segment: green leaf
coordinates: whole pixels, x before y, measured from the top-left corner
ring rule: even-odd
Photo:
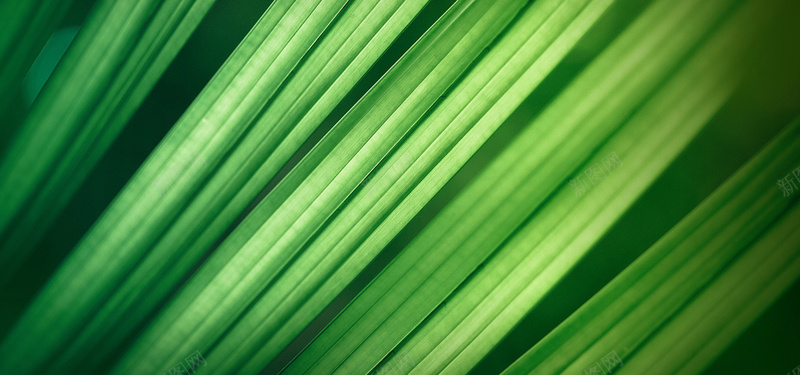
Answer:
[[[680,314],[698,314],[697,303],[707,313],[714,310],[718,298],[726,298],[733,307],[748,295],[727,298],[728,294],[716,288],[734,288],[748,272],[756,281],[747,288],[768,285],[773,271],[778,272],[786,266],[788,275],[777,278],[778,288],[787,286],[786,276],[797,278],[796,260],[799,253],[795,242],[786,242],[786,223],[781,225],[754,245],[749,245],[782,214],[794,206],[791,216],[797,216],[796,200],[783,198],[774,181],[791,169],[799,158],[800,121],[796,121],[622,273],[507,370],[509,374],[539,372],[579,372],[614,350],[624,363],[633,356],[635,366],[622,366],[626,373],[640,373],[661,359],[653,351],[652,346],[663,345],[664,339],[677,341],[675,330],[687,327],[686,317]],[[681,357],[677,354],[658,371],[676,372],[706,340],[713,337],[713,328],[726,325],[727,319],[721,319],[695,333],[700,337],[696,340],[686,340],[681,346],[690,345]],[[763,260],[770,257],[771,251],[779,262],[778,268],[757,268]],[[702,370],[711,356],[704,354],[705,362],[692,362],[693,373]],[[775,299],[775,291],[770,291],[763,299]],[[697,327],[701,320],[693,319],[689,326]],[[781,243],[786,245],[777,252],[775,245]],[[766,303],[762,300],[757,306],[763,310]],[[732,277],[736,277],[734,285],[729,285]],[[696,299],[695,305],[686,305]],[[737,322],[740,331],[744,326]],[[642,347],[648,349],[640,353]]]
[[[627,363],[621,374],[641,373],[642,368],[691,373],[702,373],[705,368],[800,277],[800,253],[796,244],[800,243],[796,229],[800,211],[795,203],[791,211],[783,214],[775,224],[731,266],[675,317],[642,347],[632,360]]]
[[[310,242],[302,245],[302,252],[247,312],[211,353],[208,358],[221,357],[234,364],[239,356],[252,358],[248,365],[254,370],[262,368],[294,337],[299,334],[364,266],[411,218],[466,161],[534,88],[602,12],[609,2],[599,2],[585,9],[582,19],[572,20],[585,4],[579,3],[562,6],[556,1],[544,1],[528,9],[515,24],[447,95],[408,138],[372,173],[373,177],[351,196]],[[563,43],[551,44],[554,39]]]
[[[97,5],[35,102],[20,130],[0,164],[0,264],[1,284],[28,255],[43,233],[52,223],[125,125],[211,6],[214,0],[124,1],[105,0]]]
[[[236,312],[242,310],[241,302],[250,300],[281,270],[281,265],[290,260],[296,250],[364,178],[369,171],[427,110],[514,15],[521,2],[514,1],[494,3],[477,1],[456,4],[370,91],[317,145],[226,240],[171,304],[148,329],[118,369],[127,372],[132,364],[141,365],[140,357],[147,357],[152,364],[155,353],[175,352],[160,366],[166,366],[187,350],[221,334],[235,320]],[[204,315],[204,324],[195,327],[192,338],[177,343],[169,332],[183,330],[185,326],[196,325],[197,319]],[[223,296],[223,300],[212,303],[215,308],[209,309],[208,303]],[[221,283],[208,283],[212,280],[225,280]],[[251,280],[241,284],[237,280]]]
[[[204,177],[201,171],[209,172],[214,164],[205,161],[220,157],[245,129],[235,116],[252,116],[263,104],[262,95],[273,93],[344,5],[344,1],[328,1],[317,7],[313,4],[293,5],[286,1],[275,3],[175,127],[111,205],[88,235],[81,242],[74,254],[37,298],[9,337],[43,336],[48,338],[28,345],[0,346],[0,358],[13,358],[20,373],[25,366],[39,362],[41,357],[55,356],[59,346],[80,332],[81,323],[94,313],[114,291],[114,286],[131,270],[175,214],[174,209],[183,205],[181,198],[191,194]],[[126,56],[108,51],[103,55],[78,53],[91,46],[92,37],[106,39],[119,49],[123,49],[126,38],[113,38],[119,33],[106,31],[122,18],[130,21],[132,27],[137,19],[130,12],[129,7],[140,11],[142,20],[174,16],[166,4],[156,8],[154,2],[112,2],[97,11],[97,26],[83,28],[86,38],[76,40],[71,53],[79,58],[72,62],[68,56],[60,69],[64,71],[62,79],[71,82],[83,76],[70,71],[69,61],[81,72],[94,67],[80,63],[80,57],[93,58],[108,56],[103,65],[107,71],[115,67],[113,62]],[[170,22],[166,26],[178,27],[177,32],[165,34],[154,26],[146,30],[144,36],[154,32],[157,41],[168,43],[153,51],[169,55],[175,40],[186,40],[190,28]],[[187,22],[196,25],[201,15],[197,4],[211,4],[206,1],[192,5]],[[116,315],[116,321],[104,322],[101,333],[112,330],[121,317]],[[54,100],[76,94],[63,89],[53,92]],[[66,142],[66,138],[56,137],[34,138],[39,142],[57,141]],[[24,193],[23,187],[8,183],[8,191]],[[283,74],[263,76],[269,68],[280,70]],[[61,111],[42,112],[43,117],[62,115]],[[24,141],[19,141],[21,151],[32,155],[33,148],[23,148]],[[82,114],[79,106],[72,113],[77,122]],[[193,156],[200,149],[207,149],[210,155]],[[114,8],[114,17],[105,17],[107,7]],[[71,306],[67,314],[58,311],[58,306]],[[136,54],[128,56],[128,63],[139,62]],[[75,349],[82,349],[88,337],[84,336]],[[42,121],[43,126],[57,126],[56,121]],[[137,44],[144,53],[152,46]],[[88,91],[85,95],[89,98],[91,94],[100,95],[101,91]],[[102,83],[99,73],[94,79],[99,87]],[[51,159],[40,156],[36,160],[41,163]],[[177,3],[182,10],[192,3]],[[275,48],[284,48],[282,54],[275,55]],[[130,297],[126,294],[120,294],[124,303]],[[148,292],[139,285],[135,292]],[[249,106],[251,114],[241,114]],[[245,91],[255,86],[262,90]],[[91,113],[100,116],[103,112],[98,110]],[[132,37],[141,30],[131,30]],[[76,91],[81,87],[65,86]],[[18,201],[10,198],[4,204]],[[155,14],[147,13],[156,9],[160,11]],[[76,152],[83,148],[71,147]],[[217,126],[221,121],[227,126]],[[73,360],[68,354],[65,360]]]
[[[141,253],[149,251],[144,259],[124,281],[109,300],[103,302],[91,325],[83,329],[78,339],[70,348],[76,351],[83,350],[81,345],[93,343],[99,333],[106,335],[106,341],[118,342],[138,326],[191,271],[197,261],[255,197],[263,186],[289,158],[382,53],[425,3],[424,1],[382,2],[378,7],[375,1],[360,1],[352,4],[340,14],[341,22],[336,22],[306,57],[307,61],[296,67],[293,74],[254,118],[239,122],[236,126],[250,128],[243,134],[221,166],[201,173],[213,173],[204,183],[199,172],[185,177],[203,183],[198,192],[186,191],[177,198],[186,202],[186,206],[174,212],[165,212],[173,221],[161,220],[148,230],[152,235],[145,241],[132,245],[122,240],[107,240],[97,245],[111,249],[117,246],[131,246],[129,250]],[[117,216],[107,215],[102,222],[148,220],[120,209]],[[250,69],[265,69],[263,60],[254,60]],[[263,95],[274,86],[255,89],[253,95]],[[118,269],[114,277],[124,276],[124,269]],[[239,68],[230,63],[222,70]],[[212,105],[218,107],[226,104],[220,100]],[[252,33],[248,38],[260,38],[259,33]],[[142,194],[154,194],[158,191],[146,191]],[[79,251],[93,251],[83,246]],[[130,230],[134,231],[139,228],[131,224]],[[160,202],[153,200],[154,208]],[[183,147],[193,147],[187,143]]]
[[[643,193],[689,143],[732,94],[741,76],[741,70],[729,63],[740,57],[743,48],[741,35],[747,28],[736,28],[704,45],[628,122],[579,170],[579,174],[599,165],[609,176],[579,194],[572,184],[564,185],[520,228],[433,313],[394,350],[405,354],[415,362],[414,373],[466,373],[499,343],[533,307],[537,305]],[[648,18],[663,12],[655,5],[647,15],[642,16],[640,25],[654,25]],[[573,181],[590,183],[580,174]],[[608,168],[617,157],[621,164]]]
[[[657,4],[624,34],[579,77],[469,186],[438,216],[413,241],[305,350],[288,369],[288,373],[303,372],[313,364],[319,368],[337,368],[339,360],[353,366],[375,364],[407,335],[476,269],[555,188],[565,182],[568,173],[581,166],[587,155],[615,131],[625,133],[622,121],[639,105],[638,99],[654,89],[717,20],[726,3],[720,2],[699,6],[690,2],[676,4],[664,1]],[[695,32],[682,34],[683,39],[670,35],[678,28],[694,28]],[[361,371],[340,366],[338,371]],[[664,16],[666,8],[674,12]],[[691,13],[692,19],[680,18]],[[695,79],[696,73],[686,79]]]
[[[786,182],[800,183],[799,119],[704,202],[703,198],[797,112],[791,17],[799,7],[790,1],[692,0],[347,0],[273,1],[246,37],[230,57],[99,218],[73,212],[98,202],[73,194],[84,181],[206,13],[243,12],[227,4],[211,8],[212,0],[100,0],[32,108],[0,164],[0,286],[5,299],[0,324],[0,374],[129,373],[438,373],[499,372],[515,360],[508,373],[700,373],[800,277],[800,250],[793,226],[800,214]],[[17,81],[71,2],[0,0],[0,90]],[[77,219],[79,242],[52,225]],[[199,34],[191,43],[228,39],[226,30],[214,29],[213,39]],[[172,81],[193,67],[173,66],[164,81]],[[17,118],[6,117],[6,134],[13,133]],[[587,264],[598,257],[612,269]],[[198,64],[210,61],[200,52]]]
[[[9,93],[8,98],[14,92],[20,90],[20,86],[26,73],[48,40],[55,31],[72,4],[74,0],[31,0],[29,1],[6,1],[0,2],[0,64],[3,68],[0,72],[0,92]],[[12,100],[6,99],[0,102],[0,115],[5,116]]]

